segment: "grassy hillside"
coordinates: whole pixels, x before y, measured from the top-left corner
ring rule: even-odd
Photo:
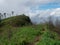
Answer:
[[[18,15],[20,16],[16,16],[9,18],[3,20],[2,23],[4,26],[7,25],[15,27],[27,25],[32,24],[30,18],[28,16],[22,15]]]
[[[28,23],[26,23],[27,25],[26,26],[24,21],[24,25],[23,26],[18,26],[21,25],[20,21],[16,21],[16,20],[18,20],[20,19],[23,20],[24,17],[23,18],[18,16],[19,18],[16,17],[11,17],[11,18],[6,19],[1,22],[4,24],[2,27],[0,27],[0,45],[60,45],[60,35],[57,32],[54,31],[52,31],[53,29],[48,28],[48,25],[47,24],[40,24],[40,25],[31,25],[30,23],[32,23],[30,21],[27,21]],[[19,22],[19,25],[16,26],[16,24],[18,24],[18,22]],[[13,26],[13,23],[15,23]],[[10,22],[12,21],[13,23]],[[14,20],[15,18],[16,20]],[[25,19],[24,20],[25,20]],[[13,20],[13,21],[12,20]],[[15,22],[14,21],[15,21]],[[15,22],[16,22],[16,23]]]

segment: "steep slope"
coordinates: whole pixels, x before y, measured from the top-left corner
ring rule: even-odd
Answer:
[[[20,16],[16,16],[9,18],[3,20],[5,21],[2,21],[3,25],[8,25],[16,27],[17,26],[22,26],[32,24],[30,18],[28,16],[22,15],[18,15]]]

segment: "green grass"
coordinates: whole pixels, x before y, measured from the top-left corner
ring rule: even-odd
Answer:
[[[0,33],[0,45],[29,45],[29,44],[33,44],[33,45],[60,45],[60,40],[58,39],[58,34],[56,32],[52,32],[47,29],[47,26],[44,26],[44,25],[31,25],[31,26],[23,26],[23,27],[11,27],[11,26],[6,26],[1,28],[1,30],[0,31],[2,32]],[[38,39],[36,40],[36,38]],[[39,37],[39,39],[38,38]],[[37,41],[38,40],[38,41]]]
[[[60,45],[60,35],[56,32],[53,31],[53,29],[50,29],[47,24],[40,24],[40,25],[24,25],[24,26],[18,26],[18,27],[15,27],[11,25],[8,25],[9,23],[6,22],[10,22],[11,19],[10,18],[6,19],[1,22],[4,23],[5,25],[2,26],[2,27],[0,27],[0,45]],[[12,17],[11,17],[12,18]],[[5,24],[6,23],[6,24]]]
[[[29,17],[24,15],[18,15],[20,16],[16,16],[5,19],[2,20],[1,23],[3,26],[7,25],[16,27],[21,26],[29,25],[30,24],[31,26],[32,23]]]

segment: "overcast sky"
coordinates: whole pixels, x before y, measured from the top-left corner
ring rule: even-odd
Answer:
[[[12,11],[13,11],[17,14],[22,14],[23,13],[30,16],[30,17],[34,17],[35,16],[36,17],[37,16],[41,17],[42,15],[44,17],[48,15],[55,15],[59,16],[60,14],[60,0],[0,0],[0,12],[8,12],[8,13]]]

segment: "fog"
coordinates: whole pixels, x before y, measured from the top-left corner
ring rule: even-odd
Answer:
[[[52,15],[46,15],[46,17],[44,13],[44,15],[39,14],[35,14],[34,16],[27,15],[25,16],[29,16],[33,24],[36,24],[47,23],[51,20],[54,25],[56,25],[56,24],[57,19],[59,24],[60,22],[60,15],[54,15],[56,14]],[[19,16],[15,14],[13,16],[12,13],[6,13],[6,17],[3,15],[3,12],[2,14],[3,16],[0,17],[3,19],[8,18],[14,16]],[[20,14],[19,13],[19,15],[20,15]]]
[[[47,23],[51,20],[54,25],[56,25],[56,21],[58,21],[59,24],[60,22],[60,14],[59,16],[55,15],[52,15],[39,17],[39,15],[37,15],[35,16],[30,18],[33,23],[35,24],[46,23]],[[49,20],[49,18],[50,18],[50,19]]]

